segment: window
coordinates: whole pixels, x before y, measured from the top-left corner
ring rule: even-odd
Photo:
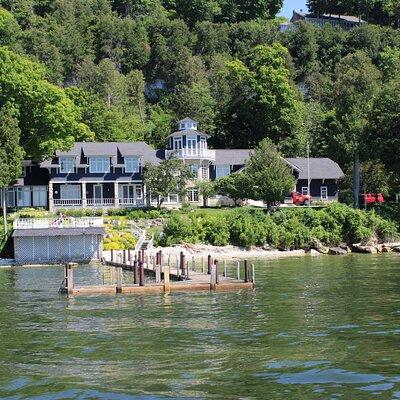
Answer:
[[[110,159],[107,157],[91,157],[89,160],[89,169],[90,173],[106,173],[110,172]]]
[[[168,197],[168,202],[171,203],[178,203],[179,201],[179,196],[176,194],[170,194]]]
[[[26,166],[22,166],[21,178],[22,177],[26,177],[27,169],[27,167]]]
[[[31,206],[31,187],[29,186],[24,186],[22,187],[18,187],[17,190],[17,206],[20,207],[27,207]]]
[[[321,186],[320,190],[321,200],[327,200],[328,198],[328,188],[325,186]]]
[[[190,156],[197,155],[197,138],[195,137],[187,137],[187,154]]]
[[[7,207],[11,207],[9,208],[15,207],[15,195],[14,188],[9,188],[7,194]]]
[[[35,207],[46,207],[47,205],[47,187],[45,186],[33,186],[33,198],[32,205]]]
[[[188,198],[189,202],[198,202],[198,190],[196,189],[189,189],[188,192]]]
[[[75,162],[75,158],[73,157],[60,157],[60,173],[72,173],[74,172]]]
[[[182,153],[182,138],[180,137],[176,138],[174,138],[173,149],[177,151],[178,155],[181,155]]]
[[[230,174],[230,165],[217,165],[216,168],[216,179],[226,176],[229,176]]]
[[[197,179],[198,173],[199,166],[196,164],[192,164],[190,165],[189,166],[189,167],[191,171],[194,175],[195,179],[196,177]]]
[[[200,155],[206,155],[207,151],[207,141],[206,137],[202,136],[200,138]]]
[[[202,179],[208,179],[209,175],[209,170],[208,166],[202,166],[202,168],[200,169],[202,169],[201,173]]]
[[[124,157],[125,165],[125,172],[130,173],[135,173],[140,171],[140,164],[139,157],[135,156],[131,156],[127,157]]]
[[[304,195],[308,195],[308,187],[302,187],[301,190],[301,194]]]
[[[143,197],[143,193],[142,186],[140,185],[135,185],[135,198],[138,199],[142,199]]]
[[[81,186],[79,185],[61,185],[60,188],[60,199],[67,200],[80,200],[81,198]]]

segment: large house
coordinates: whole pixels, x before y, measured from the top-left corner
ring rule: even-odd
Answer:
[[[40,163],[23,161],[23,175],[12,185],[8,188],[7,203],[8,208],[41,207],[53,210],[77,207],[147,207],[147,193],[142,174],[145,163],[158,164],[173,153],[190,167],[198,180],[214,180],[242,169],[250,156],[252,150],[234,149],[208,149],[209,135],[198,130],[198,122],[188,118],[178,122],[178,130],[169,135],[166,149],[155,150],[144,142],[77,142],[70,151],[57,151],[53,158]],[[295,190],[305,194],[308,187],[308,177],[310,177],[310,191],[313,198],[328,201],[338,199],[338,180],[344,175],[338,164],[327,158],[311,158],[309,172],[307,158],[289,158],[285,160],[292,170],[297,182]],[[193,181],[193,185],[188,191],[187,199],[183,199],[172,193],[164,201],[165,206],[178,206],[184,201],[199,205],[203,203]],[[158,200],[150,197],[150,203],[155,204]]]
[[[293,15],[290,21],[291,23],[295,23],[299,21],[307,21],[314,25],[322,27],[327,24],[334,26],[340,26],[345,30],[349,30],[355,27],[366,23],[366,22],[354,16],[339,15],[329,14],[318,14],[305,12],[302,10],[298,11],[294,9]]]

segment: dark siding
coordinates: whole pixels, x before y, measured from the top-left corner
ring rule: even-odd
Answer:
[[[338,186],[335,180],[328,180],[328,179],[324,181],[320,180],[311,180],[310,189],[311,195],[315,200],[320,199],[321,195],[321,187],[326,186],[328,190],[328,198],[337,198],[338,194]],[[296,190],[301,193],[302,187],[307,187],[307,180],[298,180],[296,186]]]
[[[48,185],[49,179],[50,179],[49,175],[48,170],[40,168],[39,166],[28,166],[30,167],[26,167],[26,176],[24,179],[24,184],[25,186],[34,185]]]
[[[112,183],[103,183],[103,198],[114,198],[114,184]],[[87,183],[86,185],[86,189],[87,195],[86,195],[88,199],[92,199],[93,197],[93,193],[94,189],[92,188],[97,184],[91,183]]]

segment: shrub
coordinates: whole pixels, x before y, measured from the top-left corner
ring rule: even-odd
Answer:
[[[117,232],[113,231],[107,235],[107,236],[104,240],[103,244],[104,246],[104,250],[131,250],[135,247],[137,242],[137,238],[128,232]]]
[[[224,246],[230,244],[230,234],[227,222],[224,218],[212,217],[208,216],[203,219],[202,234],[204,241],[210,244],[217,246]]]

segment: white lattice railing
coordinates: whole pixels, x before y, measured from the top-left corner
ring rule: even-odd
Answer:
[[[115,199],[113,198],[104,198],[100,199],[87,199],[87,205],[90,206],[95,207],[110,206],[114,206],[115,204]]]
[[[70,217],[60,217],[55,218],[19,218],[14,221],[13,225],[14,229],[36,229],[59,228],[92,227],[103,227],[103,217],[82,217],[78,218]]]
[[[81,206],[82,204],[82,199],[54,199],[53,202],[54,206],[65,207],[77,206]]]

